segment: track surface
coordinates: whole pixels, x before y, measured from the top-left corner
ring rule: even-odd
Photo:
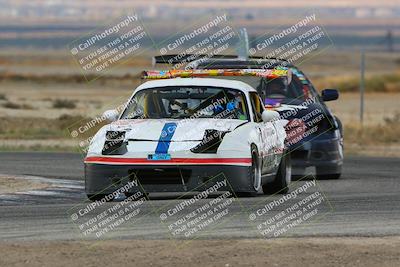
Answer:
[[[345,161],[343,177],[339,180],[327,180],[317,181],[319,188],[301,195],[298,199],[304,198],[316,191],[323,193],[330,204],[320,206],[318,219],[307,222],[290,230],[282,236],[373,236],[400,235],[400,159],[392,158],[348,157]],[[85,205],[86,198],[83,191],[83,173],[82,158],[81,154],[65,153],[0,153],[0,174],[11,174],[31,175],[51,178],[53,185],[49,189],[0,196],[0,240],[64,240],[93,238],[83,236],[70,217],[72,208],[78,205]],[[101,238],[129,238],[148,239],[171,238],[171,234],[166,225],[160,222],[160,212],[178,203],[177,195],[150,195],[150,200],[143,203],[141,207],[141,214],[138,221],[129,221],[119,226]],[[282,196],[268,196],[260,195],[254,198],[240,198],[230,206],[230,216],[220,223],[215,230],[201,233],[199,237],[214,238],[262,238],[256,227],[249,220],[249,215],[256,209],[273,200],[277,200]],[[270,214],[273,215],[290,206],[294,203],[289,201]],[[200,207],[208,201],[203,199],[192,206],[193,209]],[[104,204],[103,209],[111,207],[118,202]],[[304,185],[308,181],[299,181],[296,186]]]

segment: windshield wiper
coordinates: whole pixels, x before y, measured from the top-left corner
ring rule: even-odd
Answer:
[[[142,118],[142,115],[135,115],[135,116],[124,118],[127,119],[137,119]]]
[[[183,114],[181,114],[177,116],[171,116],[172,119],[179,119],[190,118],[191,115]]]

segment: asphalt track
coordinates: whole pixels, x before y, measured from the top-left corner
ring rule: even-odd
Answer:
[[[0,240],[65,240],[106,239],[163,239],[184,237],[169,228],[179,217],[169,217],[165,220],[160,219],[160,215],[186,200],[192,199],[192,195],[179,200],[180,194],[158,194],[150,195],[150,199],[137,206],[132,202],[124,202],[122,195],[116,201],[99,206],[92,215],[88,213],[75,221],[72,216],[88,204],[84,192],[82,155],[71,153],[8,153],[0,153],[0,174],[7,174],[43,177],[51,186],[47,189],[4,195],[0,195]],[[323,198],[315,216],[293,227],[288,228],[280,237],[333,236],[392,236],[400,234],[400,158],[346,157],[343,174],[340,180],[321,180],[304,192],[276,207],[253,221],[249,218],[267,204],[281,199],[282,195],[266,196],[261,194],[257,197],[234,199],[228,207],[229,213],[221,219],[215,221],[188,238],[264,238],[257,226],[267,218],[276,218],[276,215],[291,208],[296,203],[318,192]],[[79,228],[81,223],[107,210],[113,209],[119,202],[132,208],[130,217],[104,234],[96,238],[94,231],[86,235]],[[214,195],[207,199],[200,199],[181,213],[186,215],[195,210],[201,208],[220,195]],[[313,180],[301,180],[292,185],[291,192],[309,183]],[[129,210],[124,215],[129,215]]]

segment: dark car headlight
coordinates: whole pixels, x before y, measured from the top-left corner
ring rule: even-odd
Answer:
[[[324,116],[322,120],[317,124],[318,128],[318,133],[327,133],[325,132],[333,133],[337,128],[338,130],[338,126],[336,122],[333,118],[332,116],[326,116],[324,113]]]
[[[126,153],[127,151],[127,147],[126,149],[127,142],[124,142],[125,136],[125,132],[119,131],[107,131],[105,137],[105,141],[104,146],[102,150],[102,154],[105,155],[121,155]]]
[[[206,129],[203,138],[201,142],[193,148],[190,150],[194,153],[216,153],[218,149],[218,148],[222,141],[224,136],[229,131],[220,131],[212,129]]]

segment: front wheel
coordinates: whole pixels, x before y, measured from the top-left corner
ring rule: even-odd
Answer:
[[[273,193],[285,194],[289,192],[289,185],[291,181],[291,170],[292,170],[290,154],[288,151],[284,151],[279,167],[279,168],[274,181],[270,183],[263,185],[263,190],[264,194],[275,194]]]
[[[235,192],[236,196],[241,197],[252,197],[257,196],[257,194],[261,186],[261,168],[257,147],[254,145],[251,146],[252,165],[249,167],[248,172],[247,179],[250,185],[250,191],[246,192]]]

